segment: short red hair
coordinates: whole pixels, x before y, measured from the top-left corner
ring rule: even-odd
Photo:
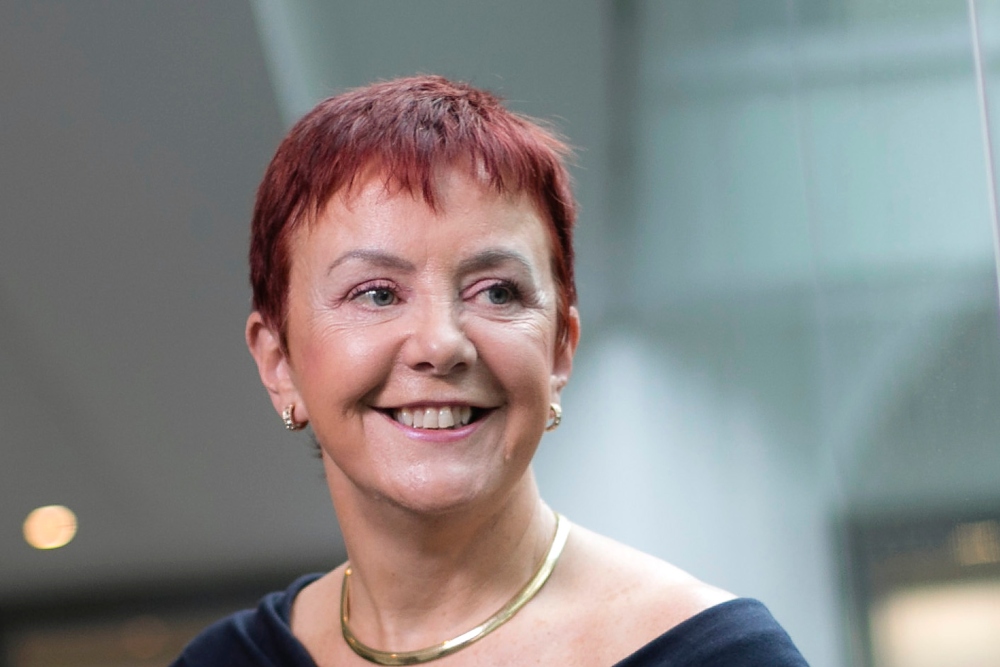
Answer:
[[[576,304],[572,236],[577,209],[564,159],[570,154],[567,145],[540,124],[504,108],[499,98],[489,92],[437,76],[418,76],[373,84],[324,100],[301,119],[281,142],[259,186],[253,216],[249,258],[254,307],[268,326],[280,333],[284,344],[290,264],[289,239],[304,220],[313,220],[332,198],[373,167],[386,174],[389,180],[435,207],[434,175],[437,169],[466,163],[499,194],[528,194],[543,214],[552,247],[552,270],[558,294],[558,341],[566,341],[569,307]]]

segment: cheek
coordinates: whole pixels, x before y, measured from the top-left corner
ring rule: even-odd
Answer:
[[[481,359],[507,391],[512,402],[547,403],[546,399],[552,371],[554,335],[545,322],[528,321],[508,323],[500,327],[492,326],[469,330],[469,335],[476,338]]]
[[[378,388],[385,380],[393,364],[393,344],[391,338],[369,328],[326,327],[316,329],[301,348],[299,372],[303,390],[309,395],[304,398],[323,396],[325,402],[339,402],[344,412],[350,412],[353,405]]]

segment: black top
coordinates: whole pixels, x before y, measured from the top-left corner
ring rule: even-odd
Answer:
[[[672,628],[613,667],[809,667],[788,636],[762,604],[755,600],[741,598],[714,606]],[[316,667],[309,653],[292,634],[289,623],[292,602],[300,590],[322,575],[314,574],[299,578],[286,591],[272,593],[264,597],[256,609],[241,611],[212,625],[190,643],[171,667]]]

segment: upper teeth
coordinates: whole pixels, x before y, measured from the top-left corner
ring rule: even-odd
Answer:
[[[471,419],[472,409],[468,406],[449,406],[447,407],[410,408],[403,408],[395,410],[393,416],[399,422],[407,426],[426,429],[445,429],[468,424]]]

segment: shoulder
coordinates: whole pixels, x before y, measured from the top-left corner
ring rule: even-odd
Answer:
[[[808,667],[806,661],[787,634],[761,602],[752,599],[738,598],[712,607],[682,622],[648,643],[619,663],[614,667],[651,667],[655,665],[670,664],[679,667],[688,665],[702,667]]]
[[[274,665],[287,665],[291,667],[314,667],[311,658],[291,632],[289,621],[290,610],[295,597],[302,588],[316,579],[316,575],[309,575],[296,580],[287,590],[266,595],[255,609],[243,610],[220,620],[207,628],[191,642],[170,667],[206,667],[224,664],[233,667],[262,667]]]
[[[574,525],[564,558],[566,579],[572,579],[576,590],[587,591],[593,607],[616,611],[632,610],[637,613],[629,620],[634,624],[647,625],[641,619],[648,619],[649,629],[657,634],[711,607],[736,598],[733,594],[701,581],[676,566],[578,526]]]
[[[172,663],[170,667],[200,667],[216,664],[233,664],[237,666],[249,666],[257,664],[251,660],[251,647],[254,643],[255,612],[251,610],[243,610],[214,623],[203,631],[188,644],[178,658]]]
[[[692,645],[711,652],[737,651],[749,641],[768,640],[767,633],[775,629],[787,638],[761,603],[736,598],[733,594],[703,582],[677,567],[575,525],[562,560],[552,579],[558,593],[554,604],[561,605],[581,631],[578,644],[589,658],[600,657],[594,664],[615,664],[627,658],[621,667],[637,667],[661,662],[648,662],[651,657],[662,661],[669,655],[671,664],[686,664],[676,652],[678,646]],[[733,662],[724,660],[718,664],[746,664],[805,665],[797,662]],[[704,635],[691,641],[700,631]]]

